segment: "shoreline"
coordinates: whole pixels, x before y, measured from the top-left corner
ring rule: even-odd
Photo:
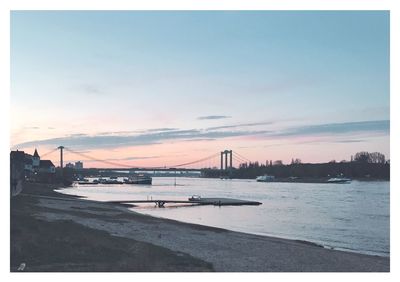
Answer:
[[[153,217],[129,210],[126,205],[119,205],[88,200],[54,191],[60,188],[55,186],[44,188],[37,184],[28,184],[32,189],[24,189],[19,199],[36,197],[33,208],[37,209],[32,218],[52,223],[58,223],[62,221],[69,221],[89,229],[102,232],[107,232],[112,239],[121,238],[152,245],[170,251],[170,261],[185,256],[185,261],[192,261],[192,267],[174,266],[167,271],[213,271],[275,271],[295,272],[304,271],[331,271],[362,272],[366,271],[381,272],[390,271],[390,257],[363,254],[338,250],[333,250],[308,241],[286,239],[261,235],[257,235],[202,225],[182,222],[170,219]],[[156,271],[150,265],[143,271]],[[158,258],[160,260],[165,259],[165,255]],[[34,194],[25,195],[30,192]]]
[[[264,237],[269,238],[274,238],[278,239],[294,241],[322,248],[329,250],[334,250],[353,253],[363,255],[375,256],[385,258],[390,258],[390,252],[388,255],[378,254],[372,252],[364,252],[357,250],[343,248],[337,247],[333,247],[319,243],[303,239],[295,238],[284,237],[280,237],[268,234],[256,233],[242,231],[236,230],[220,227],[202,224],[196,223],[187,222],[169,218],[156,216],[135,211],[130,210],[129,208],[133,208],[137,206],[131,204],[120,204],[126,208],[128,212],[133,212],[131,213],[140,215],[147,216],[151,218],[157,218],[157,219],[170,221],[179,224],[185,224],[202,226],[208,228],[213,228],[231,232],[240,233],[247,235],[252,235]],[[85,200],[88,201],[95,201],[93,200]],[[80,197],[79,195],[75,197]],[[70,195],[73,196],[75,195]],[[108,202],[103,202],[106,203]]]
[[[183,219],[178,216],[174,216],[168,217],[169,214],[165,217],[161,215],[163,213],[152,212],[152,208],[147,209],[147,208],[142,209],[141,206],[134,203],[125,203],[121,206],[125,206],[127,210],[134,213],[160,219],[169,220],[180,223],[193,224],[205,226],[207,227],[223,229],[229,231],[266,237],[272,237],[282,239],[297,241],[302,241],[308,243],[317,245],[330,250],[336,250],[360,254],[390,258],[390,251],[385,252],[385,250],[377,250],[373,248],[367,248],[363,245],[359,245],[360,249],[351,248],[347,248],[346,242],[336,241],[331,242],[327,241],[313,241],[312,238],[308,238],[294,235],[301,235],[301,233],[297,234],[290,234],[293,236],[285,236],[285,234],[279,234],[256,232],[249,231],[248,228],[239,228],[235,229],[231,226],[227,225],[222,222],[218,225],[210,225],[204,224],[204,221],[197,221],[190,218],[187,222],[188,217]],[[64,188],[54,191],[64,195],[68,195],[80,197],[80,196],[69,193],[74,193],[72,189],[68,189],[63,192]],[[100,201],[106,203],[107,202],[106,197]],[[342,243],[342,246],[338,246],[337,242]],[[175,206],[181,208],[185,208],[182,206]],[[169,199],[168,196],[162,199]],[[89,200],[96,201],[95,199],[91,199]]]

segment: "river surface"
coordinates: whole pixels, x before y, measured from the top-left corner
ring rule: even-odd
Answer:
[[[261,206],[193,206],[173,204],[166,204],[165,208],[156,208],[154,204],[142,204],[131,209],[137,212],[157,217],[167,218],[185,222],[194,223],[248,233],[309,241],[333,248],[374,255],[389,256],[390,252],[390,183],[386,181],[366,182],[353,181],[349,184],[282,183],[260,183],[253,180],[229,180],[198,178],[176,178],[168,177],[153,177],[153,185],[82,185],[60,190],[61,193],[83,196],[89,199],[102,201],[123,200],[169,199],[180,200],[187,200],[189,196],[196,194],[205,197],[225,197],[263,202]]]

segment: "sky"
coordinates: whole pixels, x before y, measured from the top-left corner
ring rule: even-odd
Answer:
[[[11,148],[33,153],[35,147],[42,155],[62,145],[81,155],[65,152],[65,162],[82,160],[85,167],[110,167],[110,163],[101,163],[94,159],[136,166],[168,166],[192,161],[216,154],[215,159],[198,165],[218,165],[218,152],[229,149],[252,161],[281,160],[288,164],[294,157],[310,163],[347,160],[358,151],[380,152],[390,158],[389,145],[390,109],[389,90],[389,13],[385,11],[12,11],[11,17]],[[59,157],[56,151],[45,156],[58,165]]]

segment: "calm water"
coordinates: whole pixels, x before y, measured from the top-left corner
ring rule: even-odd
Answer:
[[[390,218],[389,213],[390,187],[389,182],[362,182],[354,181],[350,184],[259,183],[254,180],[229,180],[194,178],[177,178],[177,186],[174,186],[174,178],[153,178],[153,185],[149,186],[131,185],[84,185],[61,190],[63,193],[84,196],[90,199],[103,201],[112,200],[180,199],[185,201],[191,195],[196,194],[205,197],[226,197],[259,201],[264,204],[257,206],[187,206],[167,204],[165,208],[155,208],[153,204],[144,204],[131,210],[149,215],[222,228],[249,233],[274,236],[284,238],[306,240],[324,245],[324,246],[370,254],[389,256],[390,242],[389,222]]]

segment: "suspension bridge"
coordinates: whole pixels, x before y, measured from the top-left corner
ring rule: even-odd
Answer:
[[[202,158],[196,159],[192,161],[170,165],[148,166],[137,163],[127,163],[120,160],[108,159],[101,159],[92,156],[86,152],[82,152],[69,147],[59,146],[58,147],[41,155],[41,158],[53,156],[53,161],[59,150],[59,165],[62,169],[64,166],[65,154],[71,155],[78,159],[77,160],[91,163],[100,164],[103,166],[98,169],[107,170],[114,170],[127,171],[131,170],[140,171],[169,171],[173,170],[186,171],[199,171],[202,169],[218,169],[224,172],[228,172],[235,168],[239,167],[240,164],[252,162],[251,160],[240,154],[232,150],[226,150],[212,154]],[[89,168],[96,168],[94,165]],[[71,160],[70,155],[68,159]]]

